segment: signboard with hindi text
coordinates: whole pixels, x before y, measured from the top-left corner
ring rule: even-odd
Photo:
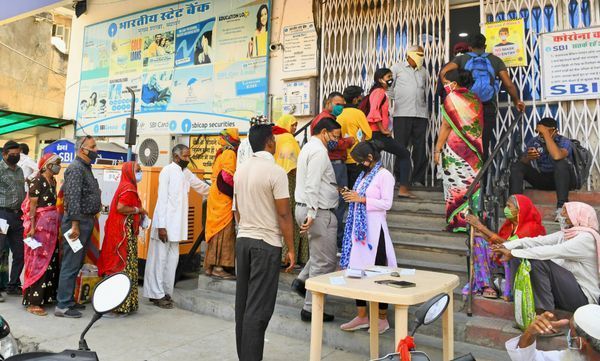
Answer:
[[[150,9],[85,27],[77,116],[78,135],[87,134],[98,136],[123,136],[130,110],[131,95],[127,88],[132,90],[136,97],[135,116],[138,120],[138,134],[214,134],[227,127],[238,127],[242,133],[248,130],[250,117],[267,113],[268,72],[267,68],[269,44],[270,12],[269,0],[248,1],[244,0],[190,0]]]
[[[540,34],[540,39],[542,99],[546,101],[554,101],[597,98],[600,90],[600,27],[596,27]]]
[[[486,51],[495,55],[503,60],[507,67],[512,67],[527,66],[527,59],[525,51],[525,42],[524,23],[523,19],[514,19],[512,20],[501,21],[485,24],[485,34],[487,41],[487,46]]]

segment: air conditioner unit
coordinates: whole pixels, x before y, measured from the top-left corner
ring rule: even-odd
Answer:
[[[149,166],[162,167],[168,165],[171,161],[171,150],[173,146],[173,137],[170,135],[161,135],[155,136],[140,136],[137,141],[136,152],[140,163],[145,166]]]

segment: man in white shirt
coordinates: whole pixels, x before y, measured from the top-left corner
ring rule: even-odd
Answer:
[[[312,137],[302,148],[298,157],[295,196],[296,203],[295,214],[296,221],[300,226],[302,232],[309,232],[309,260],[294,283],[300,283],[302,290],[305,279],[335,271],[337,262],[337,246],[336,242],[337,222],[335,211],[338,205],[338,192],[335,185],[335,173],[328,156],[327,143],[337,143],[341,137],[341,126],[332,118],[323,118],[314,127]],[[301,319],[306,322],[311,321],[312,299],[310,292],[306,293],[304,306],[301,312]],[[335,317],[331,314],[324,313],[324,322],[331,322]]]
[[[586,305],[577,309],[571,321],[567,320],[556,320],[553,314],[549,312],[536,316],[536,318],[521,336],[512,339],[506,342],[505,346],[511,361],[600,361],[600,305]],[[567,350],[557,351],[540,351],[536,349],[536,339],[538,335],[550,334],[569,324],[569,329],[567,337]]]
[[[190,187],[202,196],[208,196],[209,185],[197,178],[187,167],[190,161],[190,151],[188,146],[177,144],[172,151],[173,162],[162,169],[159,176],[159,183],[157,203],[154,211],[144,278],[143,296],[148,298],[156,305],[162,308],[173,308],[171,296],[174,287],[176,270],[179,259],[179,242],[188,239],[188,195]]]
[[[282,246],[282,236],[289,250],[287,257],[290,261],[289,271],[293,269],[295,262],[293,242],[293,219],[289,204],[289,192],[287,175],[284,169],[275,163],[274,154],[276,146],[271,124],[252,125],[248,138],[254,153],[234,174],[234,209],[239,228],[236,245],[236,268],[237,272],[235,313],[237,353],[240,361],[259,361],[263,359],[264,338],[265,332],[275,307],[280,269]]]
[[[22,168],[26,182],[34,178],[37,174],[38,170],[38,166],[35,160],[29,157],[29,146],[24,143],[20,143],[19,146],[21,153],[20,159],[17,165]],[[27,183],[26,185],[26,191],[28,191]]]
[[[394,85],[389,89],[390,96],[393,100],[393,116],[394,138],[407,148],[412,144],[412,167],[411,182],[425,184],[425,177],[427,168],[426,145],[426,136],[428,125],[427,93],[428,79],[428,73],[423,66],[424,60],[424,51],[421,46],[413,45],[408,48],[406,60],[400,63],[394,64],[391,69],[393,74]],[[411,169],[399,169],[399,172],[411,172]],[[396,168],[400,167],[401,162],[396,162]]]

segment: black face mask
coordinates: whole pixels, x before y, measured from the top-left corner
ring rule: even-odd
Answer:
[[[189,163],[189,161],[187,161],[180,159],[177,164],[182,168],[182,170],[186,169]]]
[[[93,164],[96,160],[98,157],[98,153],[94,151],[88,150],[86,149],[88,153],[87,152],[87,156],[90,160],[90,163]]]
[[[361,163],[360,165],[359,163],[359,166],[360,170],[365,172],[366,173],[370,172],[371,168],[370,165],[365,165]]]
[[[13,165],[13,166],[17,164],[20,160],[20,154],[11,154],[9,155],[8,155],[6,160],[8,164]]]

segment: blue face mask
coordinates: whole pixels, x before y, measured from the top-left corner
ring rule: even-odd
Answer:
[[[333,109],[332,110],[332,115],[336,116],[336,117],[340,115],[343,111],[344,107],[343,105],[334,105]]]
[[[334,140],[330,140],[327,142],[327,146],[328,150],[333,151],[337,148],[338,144],[338,142]]]
[[[141,172],[136,172],[136,181],[137,183],[141,182],[143,177],[143,173]]]

